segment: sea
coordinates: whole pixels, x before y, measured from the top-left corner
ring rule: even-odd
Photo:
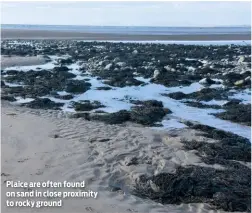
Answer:
[[[40,30],[44,30],[67,31],[71,31],[93,33],[106,33],[117,34],[140,35],[146,35],[144,34],[153,35],[194,35],[201,34],[199,35],[210,34],[251,34],[251,26],[235,26],[229,27],[231,26],[221,27],[157,27],[149,26],[151,27],[141,26],[91,26],[69,25],[31,25],[9,24],[2,24],[1,27],[3,29],[21,29]]]

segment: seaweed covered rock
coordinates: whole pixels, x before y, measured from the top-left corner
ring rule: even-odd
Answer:
[[[163,106],[162,102],[154,100],[150,100],[148,101],[140,102],[138,103],[142,105],[133,106],[131,109],[130,116],[132,122],[138,123],[144,125],[150,126],[155,124],[157,122],[161,121],[166,114],[170,113],[172,112],[168,109],[163,108]]]
[[[186,98],[193,99],[195,99],[199,101],[209,101],[214,99],[217,100],[221,100],[228,97],[227,96],[224,92],[226,92],[222,89],[210,88],[204,88],[199,91],[191,93],[186,95]]]
[[[58,66],[60,67],[55,67],[54,66],[53,71],[67,71],[70,69],[68,67],[64,66]]]
[[[12,102],[16,101],[15,97],[10,95],[1,95],[1,100],[6,100]]]
[[[199,81],[200,84],[207,85],[216,84],[220,84],[220,81],[216,81],[211,79],[212,78],[206,77],[208,78],[205,78]]]
[[[30,108],[39,109],[51,109],[58,110],[65,104],[61,103],[56,103],[47,98],[36,98],[36,99],[28,103],[21,104],[23,105],[21,106],[26,106]]]
[[[91,85],[89,82],[86,82],[82,80],[70,80],[68,81],[67,82],[65,87],[65,91],[70,93],[74,93],[78,94],[83,93],[90,89]]]
[[[57,94],[55,95],[54,96],[54,97],[59,99],[66,100],[70,100],[74,98],[74,96],[70,94],[63,95],[59,95]]]
[[[198,203],[208,203],[213,205],[213,207],[230,212],[236,211],[249,212],[251,209],[251,172],[250,167],[244,164],[251,162],[251,145],[249,140],[240,136],[211,127],[204,125],[187,122],[186,125],[196,130],[200,130],[206,139],[202,141],[182,141],[186,150],[194,151],[201,158],[203,162],[209,165],[214,165],[218,164],[224,167],[209,167],[192,165],[185,167],[178,166],[175,172],[171,173],[161,173],[153,176],[141,175],[136,181],[134,193],[138,196],[151,199],[157,202],[165,204]],[[216,139],[215,143],[209,142],[207,138]]]
[[[250,211],[251,208],[250,203],[250,198],[251,194],[250,189],[250,170],[245,166],[239,165],[237,169],[218,170],[213,168],[193,166],[187,168],[179,167],[174,174],[164,173],[149,177],[142,174],[136,184],[135,194],[139,196],[146,197],[158,202],[165,204],[197,203],[209,203],[214,205],[218,208],[220,208],[226,211]]]
[[[198,101],[209,101],[214,99],[217,100],[221,100],[227,98],[227,95],[225,94],[225,90],[221,89],[211,88],[204,88],[200,90],[192,93],[186,94],[182,92],[176,92],[162,95],[167,96],[173,99],[179,100],[184,99],[195,99]]]
[[[213,114],[217,117],[225,120],[229,120],[234,122],[237,123],[245,124],[246,125],[251,126],[251,104],[236,104],[234,101],[233,103],[225,106],[223,107],[227,110],[224,112]]]
[[[175,92],[173,93],[168,94],[164,94],[162,95],[167,96],[173,99],[178,100],[184,99],[188,96],[184,93],[182,92]]]
[[[195,149],[199,151],[199,153],[204,153],[208,155],[208,160],[211,158],[215,159],[215,163],[221,160],[232,160],[250,162],[251,160],[251,145],[249,140],[247,139],[232,133],[217,129],[216,128],[200,124],[194,124],[190,122],[186,122],[186,125],[194,129],[199,130],[204,133],[204,136],[208,138],[214,139],[220,141],[217,143],[207,143],[207,141],[199,141],[201,142],[192,141],[184,142],[185,148],[190,150]]]
[[[5,81],[1,81],[1,87],[5,87],[6,86],[4,82]]]
[[[130,120],[130,113],[126,110],[121,110],[119,111],[114,113],[110,113],[100,114],[91,115],[87,118],[90,120],[94,120],[101,121],[107,124],[121,124],[125,122]]]
[[[182,102],[189,106],[198,108],[207,109],[211,108],[212,109],[222,109],[222,106],[218,105],[216,105],[204,104],[200,102],[188,101],[184,101],[186,102]]]
[[[76,111],[92,111],[90,110],[101,108],[99,107],[104,107],[104,105],[103,105],[98,101],[96,101],[92,102],[88,100],[83,100],[85,101],[76,102],[72,102],[72,105]]]

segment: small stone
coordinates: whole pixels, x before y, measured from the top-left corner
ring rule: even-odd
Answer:
[[[111,63],[107,65],[106,65],[104,69],[106,70],[110,70],[112,68],[112,64]]]
[[[138,54],[138,52],[139,51],[135,50],[131,53],[134,55]]]
[[[240,86],[244,84],[244,80],[240,80],[238,81],[237,81],[233,84],[236,86]]]
[[[245,57],[244,56],[240,56],[239,61],[238,59],[238,63],[243,63],[245,59]]]
[[[159,70],[155,70],[154,73],[153,78],[156,79],[160,73]]]
[[[217,82],[209,78],[205,78],[199,81],[200,84],[214,84]]]
[[[251,77],[249,76],[245,78],[245,81],[250,81],[251,79]]]

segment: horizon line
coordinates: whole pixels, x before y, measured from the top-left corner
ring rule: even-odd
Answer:
[[[251,29],[251,25],[245,25],[247,24],[241,25],[224,25],[202,26],[170,26],[146,26],[142,25],[138,26],[134,25],[127,26],[129,25],[83,25],[73,24],[69,25],[61,24],[5,24],[1,23],[1,26],[6,25],[19,25],[38,26],[71,26],[94,27],[150,27],[154,28],[168,27],[190,27],[188,28],[192,27],[207,28],[214,27],[218,28],[216,27],[250,27]]]

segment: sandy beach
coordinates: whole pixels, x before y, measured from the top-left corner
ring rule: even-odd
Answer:
[[[152,212],[219,212],[223,211],[213,211],[208,204],[161,205],[126,194],[121,191],[111,192],[105,186],[111,179],[111,175],[120,171],[124,173],[123,178],[126,182],[132,181],[141,174],[147,172],[147,167],[139,166],[127,166],[123,165],[126,160],[134,155],[142,156],[141,154],[152,156],[160,163],[152,168],[158,170],[162,168],[162,162],[166,162],[166,169],[172,171],[178,164],[184,166],[191,165],[210,166],[201,162],[198,156],[192,151],[186,151],[182,149],[182,145],[180,141],[184,138],[201,139],[196,131],[187,130],[180,132],[180,136],[173,138],[166,132],[146,129],[138,127],[128,126],[118,126],[114,125],[110,126],[101,123],[93,122],[89,122],[82,119],[71,119],[59,112],[55,111],[45,111],[22,108],[2,102],[2,156],[2,212],[70,212],[79,213],[83,212],[106,213],[120,213],[137,212],[141,213]],[[65,199],[63,208],[45,208],[41,209],[21,208],[6,208],[5,204],[6,200],[5,192],[8,190],[5,185],[6,180],[21,181],[40,181],[44,180],[59,181],[80,181],[85,179],[89,188],[100,193],[96,199]],[[212,165],[212,167],[219,169],[224,169],[219,165]],[[156,152],[158,146],[158,150],[163,150],[161,155]],[[108,142],[100,142],[106,138]],[[165,157],[160,159],[162,155]]]
[[[64,39],[87,40],[106,40],[110,41],[111,40],[115,41],[117,40],[138,41],[142,41],[159,40],[166,41],[164,40],[170,41],[168,40],[175,41],[184,41],[182,40],[191,41],[205,41],[238,40],[251,40],[251,34],[218,34],[196,35],[153,35],[149,34],[145,35],[131,35],[119,34],[97,33],[74,32],[64,31],[35,30],[13,29],[1,29],[1,35],[3,40],[8,39]]]

